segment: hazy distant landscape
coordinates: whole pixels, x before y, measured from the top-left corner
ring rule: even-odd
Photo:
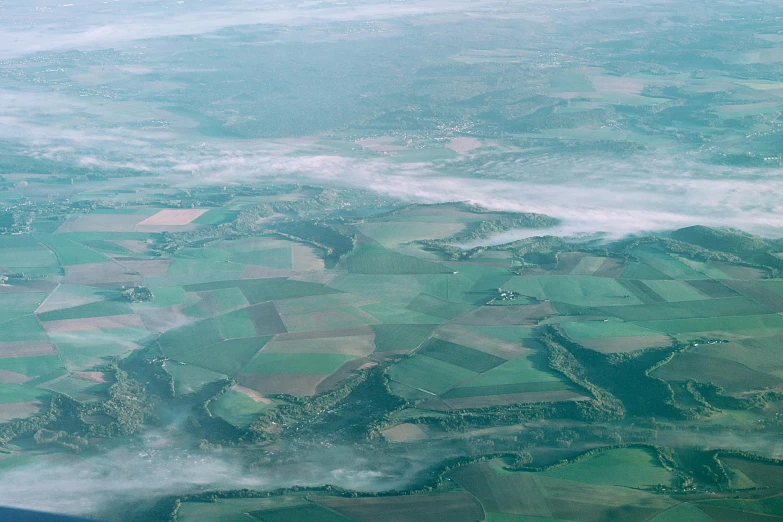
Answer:
[[[239,1],[5,2],[0,9],[0,505],[123,521],[430,521],[754,521],[783,519],[783,145],[783,42],[781,6],[771,2],[370,1],[281,3]]]

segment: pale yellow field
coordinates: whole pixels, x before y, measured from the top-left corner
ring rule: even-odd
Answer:
[[[200,216],[208,211],[208,209],[164,209],[138,223],[137,225],[146,226],[172,226],[187,225]]]
[[[50,341],[22,341],[20,342],[14,342],[0,343],[0,358],[23,357],[33,356],[52,355],[56,353]]]
[[[256,402],[267,404],[271,404],[273,402],[256,391],[242,386],[237,384],[231,388],[235,391],[241,393]]]
[[[0,383],[11,384],[20,384],[32,379],[32,377],[6,370],[0,370]]]
[[[102,383],[106,382],[106,374],[103,372],[99,372],[91,371],[89,372],[75,372],[71,374],[72,377],[78,379],[98,383]]]
[[[42,405],[42,403],[37,401],[29,401],[25,402],[9,403],[0,405],[0,422],[4,422],[10,420],[18,418],[24,418],[37,413]]]

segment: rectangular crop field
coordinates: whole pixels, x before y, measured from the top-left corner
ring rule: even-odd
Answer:
[[[344,515],[350,519],[359,522],[394,522],[398,521],[413,522],[431,522],[435,520],[440,520],[452,522],[474,522],[482,519],[482,510],[476,500],[470,495],[464,492],[453,492],[422,495],[412,495],[393,497],[355,498],[317,497],[317,502]]]
[[[176,358],[176,360],[203,367],[216,372],[232,376],[241,370],[265,345],[271,337],[250,337],[223,341],[214,344],[195,346],[187,351],[180,351]]]
[[[451,387],[476,375],[476,372],[435,359],[420,355],[416,355],[404,359],[394,365],[388,372],[391,379],[416,389],[422,389],[434,394],[442,393]]]
[[[459,388],[498,386],[535,383],[550,382],[565,382],[564,378],[548,369],[545,358],[541,355],[540,360],[536,361],[532,352],[517,357],[498,366],[477,377],[462,384]]]
[[[616,280],[607,278],[598,278],[587,276],[516,276],[506,283],[504,289],[513,291],[542,300],[549,300],[584,306],[608,306],[641,304],[641,301],[626,288]]]
[[[632,252],[646,263],[673,279],[687,280],[700,279],[706,279],[707,276],[697,271],[675,258],[661,251],[654,247],[639,247]]]
[[[248,308],[242,308],[219,316],[215,318],[215,323],[218,329],[220,336],[225,339],[231,339],[257,336],[257,332],[255,327],[249,316]]]
[[[367,245],[358,248],[343,261],[342,266],[351,273],[358,274],[381,274],[385,275],[398,274],[427,274],[450,273],[451,269],[435,262],[398,253],[384,248],[378,245]]]
[[[422,347],[417,350],[417,354],[424,355],[478,373],[485,372],[505,363],[506,359],[444,340],[440,339],[429,339]]]
[[[341,274],[329,283],[330,287],[346,292],[364,296],[397,306],[404,307],[411,303],[416,296],[421,293],[431,276],[425,275],[387,275],[365,274]]]
[[[568,336],[574,340],[595,339],[618,337],[645,336],[657,335],[655,331],[628,322],[615,320],[608,321],[588,321],[564,322],[559,325]]]
[[[550,303],[539,303],[541,304],[510,306],[483,306],[461,317],[457,318],[455,322],[462,325],[490,327],[510,327],[524,325],[535,325],[541,318],[556,314]]]
[[[676,355],[673,360],[656,370],[652,375],[670,381],[681,381],[694,380],[702,382],[712,382],[731,393],[762,389],[767,387],[772,388],[783,385],[783,379],[769,374],[753,370],[746,366],[734,361],[714,356],[701,352],[685,352]]]
[[[426,324],[385,324],[381,325],[371,325],[375,335],[375,351],[380,352],[408,352],[418,347],[430,337],[436,325]]]
[[[310,296],[334,294],[340,292],[320,284],[304,282],[281,278],[271,278],[269,279],[216,281],[212,283],[193,284],[184,286],[186,291],[196,292],[216,290],[235,287],[240,289],[251,304],[274,300],[296,298]]]
[[[74,241],[52,234],[37,233],[34,237],[53,251],[62,265],[66,266],[71,265],[109,262],[109,258]]]
[[[267,354],[275,353],[286,354],[339,354],[357,357],[367,356],[373,352],[374,348],[373,337],[371,333],[366,333],[362,335],[316,337],[309,339],[289,340],[285,339],[291,336],[279,336],[265,346],[262,353]]]
[[[670,488],[676,478],[674,473],[664,468],[656,458],[652,451],[639,448],[622,448],[599,452],[569,464],[543,472],[548,476],[594,484],[612,485],[633,488],[648,488],[661,484]]]
[[[251,390],[247,390],[248,394],[237,391],[235,386],[235,389],[230,389],[217,400],[210,403],[209,408],[211,413],[221,417],[236,426],[245,427],[257,419],[261,412],[273,406],[272,401]]]
[[[156,213],[137,223],[137,225],[144,226],[182,226],[190,223],[206,213],[210,209],[163,209]]]
[[[128,304],[120,301],[99,301],[101,302],[91,303],[70,308],[66,308],[38,314],[38,318],[42,321],[56,321],[74,319],[81,319],[110,316],[119,315],[132,315],[133,311]]]
[[[608,315],[635,322],[642,321],[654,321],[674,319],[704,318],[726,316],[759,315],[771,313],[769,309],[746,297],[714,299],[692,301],[687,301],[642,305],[622,307],[603,307],[597,310]]]
[[[684,282],[675,280],[650,280],[643,282],[657,294],[664,298],[667,302],[688,301],[703,300],[709,297],[697,290],[697,288]]]
[[[639,321],[638,325],[670,335],[692,332],[721,332],[745,335],[765,336],[778,334],[783,332],[783,316],[775,314],[768,315],[751,315],[735,317],[716,317],[651,321]]]
[[[406,307],[410,310],[447,319],[452,319],[472,311],[475,307],[464,304],[454,303],[426,294],[420,294]]]
[[[376,319],[380,322],[388,324],[438,324],[447,320],[442,317],[438,317],[422,313],[385,303],[376,303],[372,304],[359,306],[360,309]]]
[[[339,369],[342,365],[355,358],[353,356],[341,354],[319,353],[266,353],[262,351],[255,356],[242,370],[243,373],[289,373],[319,375],[328,375]]]

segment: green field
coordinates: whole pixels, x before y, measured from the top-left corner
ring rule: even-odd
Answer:
[[[663,272],[645,263],[639,262],[630,262],[624,269],[621,275],[621,277],[625,279],[648,280],[668,280],[673,279]]]
[[[220,207],[216,208],[212,208],[194,220],[193,223],[204,225],[217,225],[231,220],[237,215],[237,211],[232,210]]]
[[[683,521],[696,522],[713,522],[713,519],[693,505],[684,503],[677,506],[655,516],[650,522],[679,522]]]
[[[66,377],[61,379],[56,379],[41,386],[48,390],[65,395],[81,402],[88,402],[98,400],[105,395],[109,387],[109,384],[103,383],[97,383],[81,379]]]
[[[451,472],[450,476],[479,500],[486,512],[523,517],[534,517],[530,520],[645,520],[676,505],[674,500],[633,488],[559,478],[551,475],[558,470],[567,470],[580,463],[572,464],[540,473],[508,472],[500,468],[500,463],[494,462],[477,464]],[[643,468],[615,474],[607,477],[610,481],[637,483],[641,480],[658,479],[667,479],[669,475],[661,475],[653,465],[648,466],[643,455],[621,455],[620,461],[641,464]],[[602,480],[600,470],[590,470],[583,478]]]
[[[654,373],[655,376],[672,381],[683,381],[694,379],[703,382],[712,382],[731,393],[735,393],[747,390],[777,387],[783,384],[783,380],[779,377],[750,368],[744,364],[731,360],[711,355],[709,350],[682,353],[677,355],[673,361],[663,366]]]
[[[343,265],[348,272],[355,274],[379,274],[383,275],[402,274],[435,274],[452,272],[449,268],[434,262],[401,254],[377,245],[367,245],[358,248],[344,260]]]
[[[230,288],[239,288],[249,302],[253,304],[275,300],[296,298],[337,293],[338,291],[319,284],[279,278],[272,279],[216,281],[212,283],[205,283],[185,285],[184,290],[191,292],[201,292],[219,290]]]
[[[194,348],[207,346],[222,341],[214,319],[207,319],[167,331],[158,338],[158,343],[165,354],[176,359],[180,356],[185,356]]]
[[[249,337],[254,337],[257,333],[256,328],[250,318],[248,309],[244,308],[239,309],[219,316],[215,318],[215,323],[219,331],[221,337],[225,339],[231,339]]]
[[[292,253],[290,247],[281,247],[279,248],[272,248],[247,252],[237,252],[232,254],[230,259],[236,263],[245,264],[257,265],[281,269],[292,269]]]
[[[574,463],[552,469],[544,472],[548,476],[578,481],[586,483],[619,486],[634,488],[646,488],[653,487],[659,484],[670,487],[676,475],[662,466],[651,451],[645,449],[631,448],[603,451],[579,460]]]
[[[376,351],[381,352],[395,351],[408,352],[418,347],[429,338],[436,325],[424,324],[384,324],[371,326],[375,335],[375,341]]]
[[[109,258],[92,249],[86,247],[78,243],[54,234],[36,233],[33,237],[45,245],[55,253],[60,263],[64,266],[108,262]]]
[[[172,263],[165,277],[150,278],[149,282],[156,286],[162,286],[174,284],[190,284],[203,285],[205,281],[221,282],[225,280],[238,278],[244,269],[244,265],[217,260],[194,260],[190,259],[174,258]],[[207,287],[204,291],[212,289]],[[200,290],[188,290],[192,291],[202,291]]]
[[[40,356],[20,357],[12,357],[0,358],[0,370],[5,370],[33,377],[51,373],[63,366],[62,362],[58,356],[54,355],[44,355]]]
[[[663,273],[670,278],[682,280],[703,279],[708,277],[704,274],[697,271],[675,258],[653,247],[641,247],[634,250],[635,255],[653,268]]]
[[[192,365],[188,365],[170,361],[165,365],[165,371],[173,378],[175,391],[175,395],[185,395],[197,392],[202,389],[204,385],[218,380],[225,379],[225,375]]]
[[[760,281],[756,281],[755,284],[773,292],[779,295],[783,296],[783,280],[762,280]]]
[[[476,375],[476,372],[435,359],[420,355],[415,355],[404,359],[393,366],[389,373],[391,379],[415,389],[422,389],[434,394],[439,394],[456,385]]]
[[[783,316],[774,314],[772,315],[751,315],[736,317],[715,317],[688,319],[679,319],[652,321],[637,321],[639,326],[671,335],[692,332],[721,332],[745,335],[766,336],[780,334],[783,329]]]
[[[493,298],[497,296],[497,289],[504,286],[511,278],[508,270],[495,267],[481,267],[469,266],[465,267],[457,265],[451,267],[460,271],[455,274],[441,274],[434,276],[425,289],[425,293],[449,301],[480,306],[486,304]]]
[[[374,317],[379,321],[383,323],[396,324],[438,324],[444,322],[445,318],[426,314],[384,303],[376,303],[358,307],[363,311]]]
[[[286,327],[278,312],[277,306],[273,303],[269,302],[265,302],[250,306],[246,310],[246,314],[255,330],[257,335],[268,335],[272,334],[283,333],[287,331]],[[225,316],[232,319],[236,317],[244,319],[244,314],[239,310]]]
[[[305,499],[285,497],[284,498],[258,499],[221,499],[211,503],[195,502],[184,502],[179,513],[179,518],[184,522],[211,522],[217,520],[229,522],[249,522],[258,521],[258,518],[252,517],[247,513],[264,510],[272,511],[283,508],[299,506],[305,504]]]
[[[640,304],[642,302],[616,280],[607,278],[597,278],[586,276],[520,276],[512,278],[503,288],[542,300],[549,300],[584,306],[611,306]]]
[[[227,288],[207,292],[191,293],[186,294],[183,301],[184,308],[183,312],[187,315],[195,317],[205,317],[217,315],[247,305],[248,303],[241,291],[236,288]]]
[[[728,316],[753,315],[761,315],[770,313],[769,309],[752,300],[745,297],[731,298],[649,304],[639,306],[605,307],[598,309],[605,314],[629,321],[654,321]]]
[[[450,302],[427,294],[421,293],[407,307],[407,309],[424,314],[439,317],[446,320],[453,319],[471,311],[475,308],[469,305]]]
[[[132,308],[126,303],[119,301],[101,301],[70,308],[66,308],[38,314],[38,318],[42,321],[51,321],[77,319],[84,319],[120,315],[133,314]]]
[[[270,408],[274,407],[271,401],[265,402],[255,400],[243,393],[238,392],[232,389],[223,394],[220,398],[210,403],[209,408],[212,414],[216,415],[237,426],[241,427],[245,427],[252,423],[258,417],[261,412]]]
[[[103,253],[114,254],[130,254],[131,251],[113,242],[102,239],[95,239],[91,240],[86,240],[78,241],[80,244],[90,249],[99,251]]]
[[[449,390],[441,396],[444,399],[454,399],[480,397],[489,397],[501,395],[516,395],[538,393],[570,391],[575,391],[575,387],[571,384],[561,380],[554,379],[536,381],[509,383],[498,383],[478,385],[474,385],[473,381],[469,381],[463,385]],[[520,398],[516,402],[526,402],[524,399]]]
[[[558,324],[568,336],[575,340],[592,339],[619,337],[645,336],[656,335],[657,332],[628,322],[615,320],[608,321],[591,321],[565,322]]]
[[[460,388],[508,385],[528,383],[555,382],[563,382],[562,377],[549,370],[541,360],[534,364],[532,354],[523,354],[509,361],[505,362],[481,375],[464,383]]]
[[[332,511],[327,509],[316,504],[309,503],[298,506],[264,510],[250,512],[251,516],[263,522],[310,522],[314,521],[323,522],[349,522],[352,520]]]
[[[51,395],[48,391],[26,386],[19,384],[12,384],[0,383],[0,404],[33,401],[46,401]]]
[[[332,373],[355,357],[339,354],[309,353],[270,353],[260,352],[241,370],[245,373],[286,373],[312,375],[326,375]]]
[[[0,322],[0,329],[2,329],[2,340],[8,342],[29,341],[46,339],[46,334],[44,330],[33,315],[26,315],[12,320]]]
[[[446,238],[461,231],[465,226],[461,223],[437,222],[427,222],[423,217],[422,221],[417,221],[414,226],[408,226],[396,221],[380,222],[368,222],[361,224],[358,228],[366,235],[376,240],[384,246],[392,247],[417,240]]]
[[[668,302],[691,301],[709,298],[692,286],[681,281],[669,280],[650,280],[643,283],[655,292],[662,297]]]
[[[477,350],[473,349],[440,339],[431,339],[418,349],[416,353],[422,355],[432,358],[478,373],[485,372],[505,363],[505,359]]]
[[[134,309],[140,309],[164,307],[177,305],[183,302],[185,296],[185,292],[183,288],[179,286],[172,286],[168,287],[154,287],[150,288],[154,296],[154,300],[150,302],[140,303],[134,303],[133,305]]]
[[[518,343],[525,339],[531,338],[534,334],[533,329],[529,327],[511,326],[482,326],[468,325],[466,328],[488,336],[495,337],[505,341]]]
[[[341,274],[329,283],[330,287],[346,292],[375,299],[394,306],[405,307],[422,291],[432,276],[428,275],[392,275],[358,274]]]
[[[33,245],[25,248],[8,248],[0,247],[0,267],[8,269],[23,269],[46,267],[55,267],[59,266],[57,258],[53,252],[33,242]]]
[[[0,294],[0,310],[2,310],[2,316],[4,321],[31,314],[36,310],[41,302],[46,298],[47,294],[36,292],[26,292],[28,293]]]
[[[241,370],[268,341],[270,337],[252,337],[239,339],[227,340],[195,349],[190,352],[180,354],[176,359],[228,375],[233,375]]]

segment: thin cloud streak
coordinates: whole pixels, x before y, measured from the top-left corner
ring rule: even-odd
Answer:
[[[188,2],[187,8],[175,4],[162,6],[136,0],[127,5],[106,6],[104,2],[85,2],[69,9],[53,3],[29,18],[30,22],[24,27],[13,27],[10,16],[5,23],[0,22],[0,59],[8,59],[45,51],[100,49],[147,39],[176,36],[205,34],[231,27],[248,25],[297,26],[334,22],[378,21],[396,18],[447,13],[484,11],[502,3],[489,0],[476,1],[458,0],[447,2],[440,0],[421,0],[405,2],[381,2],[363,1],[341,2],[317,2],[309,4],[283,4],[271,1],[259,1],[249,2],[238,0],[210,3]],[[27,2],[3,7],[9,10],[15,9],[21,14],[27,11]]]
[[[545,164],[493,161],[491,168],[474,166],[475,160],[416,163],[406,163],[374,156],[337,156],[318,144],[299,144],[284,140],[213,140],[197,145],[168,130],[133,131],[121,128],[99,129],[76,129],[37,124],[37,117],[24,114],[46,112],[46,105],[32,106],[41,102],[18,98],[14,108],[0,107],[0,120],[7,123],[0,135],[31,157],[61,162],[64,168],[74,166],[101,169],[133,169],[182,187],[213,183],[298,182],[363,188],[406,201],[432,203],[467,201],[495,210],[539,212],[563,219],[574,234],[603,232],[612,237],[673,229],[694,224],[735,227],[773,237],[783,236],[783,169],[761,169],[709,166],[690,159],[657,152],[641,153],[624,160],[597,158],[557,158]],[[68,111],[66,103],[57,110]]]

